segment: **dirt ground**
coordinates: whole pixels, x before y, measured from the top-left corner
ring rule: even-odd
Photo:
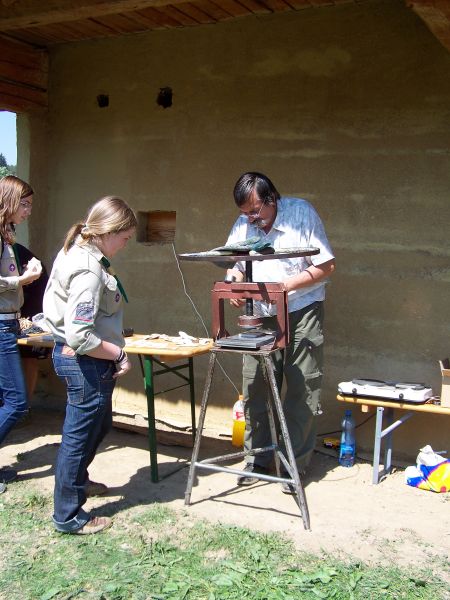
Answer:
[[[340,555],[346,553],[368,562],[424,566],[431,561],[442,570],[443,577],[450,579],[448,570],[450,550],[450,496],[411,488],[404,483],[403,469],[398,469],[378,485],[371,485],[372,471],[370,462],[360,461],[350,469],[339,466],[333,450],[319,449],[314,455],[311,467],[303,482],[311,518],[311,531],[305,531],[294,498],[282,493],[280,484],[261,482],[247,488],[236,488],[234,474],[201,471],[193,489],[190,507],[185,507],[184,499],[191,448],[158,444],[160,480],[156,485],[150,481],[149,457],[146,436],[114,428],[101,447],[90,471],[91,479],[105,483],[111,488],[106,496],[88,500],[87,509],[96,508],[96,514],[120,515],[122,511],[162,502],[176,510],[188,510],[194,517],[252,528],[262,531],[279,531],[291,537],[300,550]],[[11,465],[19,470],[21,480],[28,480],[35,489],[50,493],[53,487],[53,466],[60,438],[63,414],[35,408],[25,422],[12,431],[5,446],[0,449],[0,466]],[[201,448],[201,459],[235,451],[229,441],[204,438]]]

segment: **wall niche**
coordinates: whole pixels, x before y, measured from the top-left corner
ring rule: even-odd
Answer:
[[[138,211],[137,218],[138,223],[136,236],[137,242],[144,244],[165,244],[174,242],[176,230],[176,211],[167,211],[158,210],[154,211]]]

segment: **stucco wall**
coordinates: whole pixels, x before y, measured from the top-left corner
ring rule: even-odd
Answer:
[[[337,382],[358,376],[428,382],[439,393],[440,379],[437,360],[449,354],[449,303],[450,55],[402,1],[383,0],[239,20],[220,25],[165,31],[55,47],[50,54],[50,103],[48,128],[48,228],[33,220],[30,238],[39,244],[45,235],[47,263],[54,256],[69,225],[98,197],[111,193],[123,196],[137,210],[176,210],[176,250],[182,252],[208,249],[222,243],[237,213],[232,198],[233,183],[246,169],[266,172],[282,192],[311,200],[322,217],[337,258],[337,270],[329,286],[326,307],[326,371],[320,432],[337,430],[344,407],[335,401]],[[130,298],[125,324],[141,332],[190,333],[204,336],[204,330],[185,295],[171,245],[147,246],[134,243],[114,261]],[[396,433],[396,449],[413,457],[421,445],[429,442],[438,450],[449,449],[448,423],[437,417],[415,417]],[[188,290],[208,326],[210,317],[209,288],[223,273],[210,264],[182,263]],[[209,419],[227,430],[236,391],[217,369]],[[116,400],[146,411],[139,368],[121,383]],[[188,423],[187,391],[169,394],[161,412]],[[155,103],[159,87],[172,86],[173,106],[165,110]],[[225,358],[223,364],[238,388],[240,377],[239,359]],[[373,421],[357,430],[359,446],[371,447]],[[197,360],[197,385],[199,395],[204,382],[206,359]],[[110,95],[110,107],[99,109],[95,98],[101,93]]]

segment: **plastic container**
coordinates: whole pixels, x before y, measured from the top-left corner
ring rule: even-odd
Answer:
[[[342,427],[341,440],[339,454],[339,462],[341,466],[348,467],[353,467],[355,460],[356,447],[355,440],[355,424],[351,410],[346,409],[342,422]]]
[[[244,443],[245,421],[243,396],[239,394],[238,398],[233,407],[233,418],[232,441],[232,445],[238,447],[242,447]]]

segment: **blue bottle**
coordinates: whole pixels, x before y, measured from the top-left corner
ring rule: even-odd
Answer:
[[[356,448],[355,443],[355,424],[351,410],[346,410],[342,423],[341,443],[340,444],[339,461],[340,465],[346,467],[351,467],[354,465]]]

